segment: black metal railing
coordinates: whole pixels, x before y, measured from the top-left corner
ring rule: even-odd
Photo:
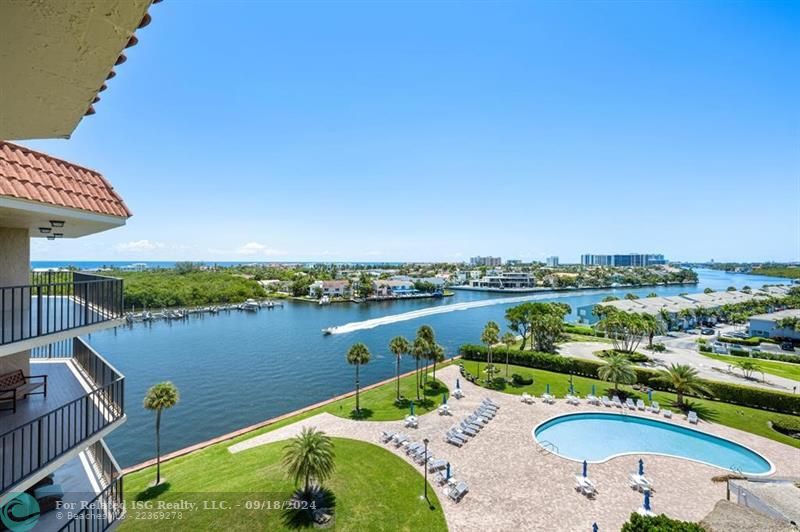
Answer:
[[[87,393],[0,435],[0,493],[33,475],[39,470],[70,451],[82,445],[89,439],[124,416],[124,377],[79,338],[56,343],[52,351],[60,352],[63,356],[54,358],[73,358],[80,370],[92,378],[94,389]],[[41,358],[48,345],[31,351],[33,358]]]
[[[8,344],[107,321],[123,317],[123,280],[78,272],[32,272],[30,285],[0,287],[0,345]]]
[[[69,522],[59,529],[60,532],[101,532],[110,528],[117,520],[121,519],[125,512],[123,492],[123,477],[119,476],[109,483],[93,500],[88,502]]]

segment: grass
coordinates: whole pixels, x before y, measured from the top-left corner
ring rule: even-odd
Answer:
[[[686,400],[702,419],[710,421],[755,434],[795,447],[800,448],[800,440],[782,434],[772,429],[769,422],[774,419],[799,419],[797,417],[715,401],[691,397]],[[525,392],[538,396],[544,393],[549,383],[551,394],[562,397],[568,393],[570,381],[569,375],[520,366],[511,365],[510,374],[516,373],[526,378],[533,378],[533,384],[519,386],[508,384],[499,389],[504,392],[519,395]],[[591,393],[591,385],[595,385],[597,394],[607,393],[613,390],[613,384],[597,379],[575,376],[571,377],[577,394],[584,396]],[[678,412],[680,410],[675,406],[676,394],[654,390],[653,399],[659,402],[662,407]],[[629,386],[620,385],[620,389],[633,398],[647,399],[646,394],[635,390]],[[473,374],[477,374],[477,361],[463,361],[466,370]],[[499,365],[502,371],[499,375],[505,375],[504,365]]]
[[[565,333],[566,341],[573,342],[594,342],[611,344],[614,342],[610,339],[605,337],[600,337],[596,336],[586,335],[575,333]]]
[[[424,390],[420,390],[420,400],[416,400],[415,379],[414,374],[401,378],[400,386],[401,397],[406,398],[399,403],[395,403],[396,395],[396,386],[394,381],[362,393],[360,398],[361,414],[357,415],[355,411],[355,396],[337,401],[321,408],[320,411],[328,412],[337,416],[355,419],[368,419],[374,421],[383,421],[403,419],[410,411],[410,400],[413,399],[415,406],[415,414],[421,415],[437,408],[441,403],[443,393],[449,394],[447,386],[439,380],[432,380],[432,376],[429,372],[429,381]],[[441,367],[437,365],[437,371]]]
[[[152,468],[125,476],[125,494],[128,505],[128,516],[121,526],[121,531],[156,530],[278,530],[309,529],[313,527],[297,519],[296,514],[281,508],[274,508],[274,502],[288,501],[296,487],[285,475],[281,462],[283,442],[277,442],[234,454],[227,452],[227,444],[221,444],[163,464],[162,475],[166,482],[156,488],[148,488],[155,476]],[[335,524],[329,529],[342,531],[379,530],[419,530],[446,531],[447,527],[435,490],[428,488],[430,505],[422,498],[423,479],[414,467],[385,449],[369,443],[334,437],[336,472],[325,484],[335,498]],[[180,512],[182,518],[169,520],[148,518],[148,511],[132,508],[131,504],[146,501],[157,509],[158,505],[186,501],[201,505],[224,501],[232,508],[228,510],[200,509]],[[247,508],[254,503],[262,508]]]
[[[717,360],[732,365],[739,361],[745,360],[753,362],[758,367],[757,371],[797,381],[800,381],[800,364],[794,364],[786,362],[775,361],[753,358],[700,352],[703,356]]]

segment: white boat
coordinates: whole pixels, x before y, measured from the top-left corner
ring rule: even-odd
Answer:
[[[253,312],[257,311],[260,307],[259,303],[253,299],[247,299],[246,302],[239,306],[241,310]]]
[[[319,305],[326,305],[330,304],[330,300],[329,296],[325,295],[326,296],[322,296],[319,301]]]

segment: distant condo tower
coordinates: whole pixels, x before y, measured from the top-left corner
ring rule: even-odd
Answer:
[[[558,267],[559,265],[559,257],[557,256],[551,256],[546,258],[546,265],[549,267]]]
[[[663,254],[632,254],[617,254],[613,255],[599,254],[587,254],[581,255],[581,264],[584,266],[602,266],[625,267],[642,267],[667,264]]]
[[[477,256],[470,259],[470,264],[473,266],[479,266],[496,267],[502,265],[502,261],[501,257],[483,256]]]

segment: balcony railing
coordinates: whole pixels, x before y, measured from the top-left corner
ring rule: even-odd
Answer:
[[[0,493],[33,475],[38,471],[67,453],[79,447],[107,427],[124,417],[124,377],[78,337],[32,350],[31,358],[73,359],[79,370],[89,379],[93,386],[91,391],[18,426],[0,436]]]
[[[0,287],[0,346],[104,322],[122,317],[123,311],[123,280],[77,272],[32,272],[30,285]]]
[[[117,464],[108,451],[103,441],[101,440],[91,445],[87,450],[93,459],[96,472],[101,482],[101,491],[79,511],[75,517],[58,530],[64,532],[100,532],[105,531],[124,515],[125,510],[123,494],[123,480]]]

